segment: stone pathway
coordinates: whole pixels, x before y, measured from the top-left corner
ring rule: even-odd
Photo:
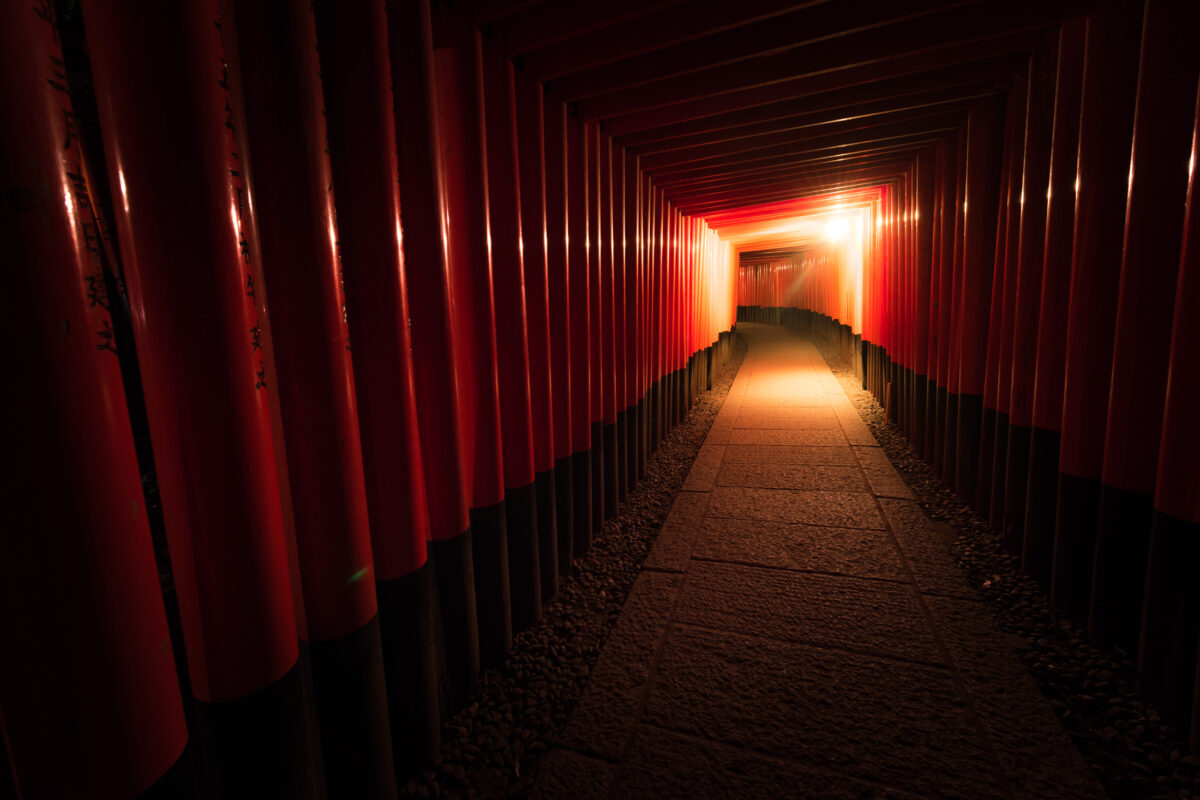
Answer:
[[[544,760],[535,795],[542,798],[644,798],[1103,797],[1098,785],[1013,650],[1013,638],[1001,632],[951,559],[946,545],[880,449],[813,345],[780,328],[742,323],[738,328],[750,347],[747,357],[560,739]]]

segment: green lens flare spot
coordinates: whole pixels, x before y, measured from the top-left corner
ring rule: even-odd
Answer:
[[[352,574],[346,584],[352,584],[358,581],[368,573],[370,567],[363,567]]]

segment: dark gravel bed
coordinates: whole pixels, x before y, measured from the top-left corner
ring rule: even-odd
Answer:
[[[862,387],[851,366],[841,361],[835,348],[816,338],[812,339],[884,451],[921,502],[927,514],[953,530],[952,554],[995,615],[1001,629],[1028,643],[1020,654],[1069,734],[1112,798],[1200,798],[1200,759],[1190,755],[1185,737],[1163,722],[1157,710],[1132,688],[1133,663],[1130,656],[1118,650],[1104,652],[1091,645],[1083,632],[1053,608],[1037,584],[1019,571],[1017,559],[1007,553],[987,522],[950,490],[928,464],[915,455],[904,432],[886,422],[883,408]]]
[[[670,432],[648,463],[646,475],[596,537],[591,549],[562,579],[558,595],[545,606],[542,622],[516,636],[512,652],[503,664],[483,672],[466,708],[446,721],[443,728],[443,747],[432,765],[403,787],[402,797],[524,797],[534,788],[539,762],[570,715],[657,534],[704,441],[744,357],[746,346],[736,338],[733,362],[714,382],[714,389],[698,397],[688,416]]]

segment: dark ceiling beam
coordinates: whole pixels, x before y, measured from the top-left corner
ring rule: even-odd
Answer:
[[[917,132],[956,123],[968,107],[969,99],[912,109],[902,109],[876,115],[835,121],[794,129],[786,129],[767,134],[737,138],[645,155],[638,162],[644,170],[651,173],[675,165],[697,163],[802,142],[830,141],[865,132],[880,131]]]
[[[802,9],[836,4],[838,0],[742,0],[693,0],[679,9],[662,9],[632,20],[621,21],[597,31],[588,32],[539,50],[522,52],[525,64],[539,80],[551,79],[707,37],[792,13]]]
[[[711,115],[613,137],[616,144],[637,148],[639,152],[650,152],[660,141],[667,146],[691,136],[720,134],[741,135],[754,132],[757,126],[767,126],[780,120],[827,116],[834,113],[845,115],[868,113],[887,101],[917,103],[925,96],[934,96],[940,92],[951,93],[973,85],[982,86],[992,81],[1000,92],[1007,90],[1013,75],[1027,63],[1027,55],[1011,53],[981,61],[952,65],[939,69],[866,83]],[[607,131],[622,119],[604,123]]]
[[[546,84],[555,95],[569,101],[592,99],[594,103],[613,102],[627,112],[689,97],[711,95],[769,82],[768,75],[780,80],[882,62],[908,54],[944,49],[950,44],[978,42],[1055,23],[1061,19],[1060,5],[1038,0],[1013,0],[1006,4],[998,3],[962,6],[796,46],[780,52],[767,52],[731,63],[723,63],[721,52],[710,53],[712,66],[662,78],[642,67],[639,71],[626,73],[619,62],[605,69],[607,89],[590,85],[577,86],[571,76]]]
[[[810,199],[830,198],[831,194],[848,195],[852,198],[862,191],[873,191],[885,184],[896,184],[904,177],[901,172],[874,178],[864,178],[851,181],[835,189],[826,185],[795,187],[783,190],[748,193],[744,196],[723,200],[712,200],[693,205],[680,207],[683,213],[711,218],[719,214],[774,204],[789,203]],[[745,221],[766,222],[775,219],[784,219],[806,213],[812,213],[818,209],[814,208],[800,212],[794,209],[771,214],[760,211]],[[857,200],[850,199],[842,201],[853,205]],[[720,223],[715,225],[710,223],[710,227],[721,227]],[[831,200],[827,199],[822,202],[827,205]]]
[[[758,261],[772,260],[800,253],[803,249],[795,247],[783,247],[748,251],[744,251],[738,254],[742,263]]]
[[[474,0],[471,7],[472,18],[476,25],[482,25],[506,17],[521,13],[538,6],[548,6],[547,0]],[[439,5],[439,0],[433,0],[432,5]],[[445,0],[440,1],[445,4]]]
[[[882,4],[875,0],[839,0],[808,6],[786,14],[755,20],[745,18],[742,24],[689,41],[675,44],[661,44],[633,56],[623,52],[623,40],[611,40],[603,52],[603,61],[587,64],[569,42],[564,44],[564,56],[552,70],[547,69],[545,59],[534,53],[525,59],[537,78],[553,82],[565,98],[574,100],[605,93],[617,88],[686,75],[720,66],[726,67],[767,54],[775,54],[822,45],[828,50],[845,41],[845,47],[853,47],[856,36],[872,31],[897,28],[901,36],[917,25],[938,25],[939,12],[951,7],[980,5],[984,0],[892,0]],[[642,36],[654,37],[655,31],[642,29]],[[732,9],[740,8],[741,3],[728,3]]]
[[[817,170],[782,170],[774,174],[746,179],[731,178],[706,187],[677,188],[663,191],[675,202],[693,201],[711,195],[761,186],[777,186],[789,183],[796,185],[841,185],[848,181],[867,175],[875,175],[882,169],[904,169],[912,162],[912,155],[899,157],[893,156],[886,159],[857,162],[850,169],[843,165]]]
[[[795,144],[789,144],[726,155],[713,164],[701,162],[694,164],[678,165],[647,172],[656,179],[702,174],[714,168],[728,169],[737,165],[750,165],[770,159],[822,154],[836,154],[860,149],[864,147],[892,145],[936,139],[940,134],[960,127],[960,123],[947,115],[935,124],[921,120],[896,126],[890,129],[863,132],[856,135],[845,135],[824,137]]]
[[[834,198],[829,191],[808,192],[802,197],[751,206],[743,206],[723,211],[712,212],[706,219],[706,223],[714,230],[724,230],[753,223],[769,222],[794,217],[798,214],[817,210],[823,197],[826,204]],[[903,175],[882,176],[877,182],[836,193],[843,201],[853,205],[872,201],[878,199],[881,189],[894,188]]]
[[[884,160],[856,166],[850,169],[833,170],[821,173],[780,173],[778,177],[744,182],[732,181],[702,190],[687,190],[664,192],[672,201],[679,204],[692,204],[709,200],[720,199],[755,191],[781,189],[789,187],[800,189],[824,186],[834,191],[863,179],[878,180],[881,175],[889,175],[906,171],[912,166],[912,156],[905,158]]]
[[[721,165],[675,179],[662,177],[655,179],[655,185],[668,192],[705,185],[711,187],[726,181],[755,176],[765,179],[787,173],[798,174],[803,170],[826,169],[837,166],[847,169],[871,159],[881,159],[894,156],[908,157],[929,144],[938,142],[937,136],[926,139],[919,139],[831,154],[792,154],[774,157],[751,165]]]
[[[679,13],[678,9],[687,0],[604,0],[606,2],[545,4],[522,10],[495,20],[485,25],[484,34],[491,37],[510,58],[554,45],[584,35],[602,31],[614,25],[640,19],[656,13]]]
[[[704,217],[725,211],[751,206],[799,199],[828,194],[829,190],[825,187],[819,187],[807,190],[768,192],[729,200],[709,202],[692,206],[680,206],[679,210],[686,215]],[[861,186],[873,186],[879,182],[865,179],[861,182]],[[856,188],[852,186],[846,188]]]
[[[591,98],[578,104],[579,114],[588,119],[603,119],[607,133],[616,136],[659,126],[901,76],[1011,53],[1030,51],[1034,41],[1033,34],[1022,32],[968,43],[946,42],[925,51],[913,52],[897,44],[866,63],[847,64],[840,58],[822,68],[799,70],[790,54],[763,57],[726,71],[710,71],[693,81],[673,79]]]
[[[843,187],[847,188],[865,185],[874,185],[880,178],[864,176],[849,179],[845,182],[836,185],[823,182],[802,183],[793,181],[758,185],[737,190],[730,190],[701,197],[671,198],[672,203],[682,210],[711,204],[732,203],[745,206],[750,198],[778,192],[791,193],[797,196],[801,193],[816,190],[827,192],[839,191]]]

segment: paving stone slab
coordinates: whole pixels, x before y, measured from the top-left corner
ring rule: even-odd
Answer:
[[[729,445],[725,448],[724,463],[757,462],[776,464],[824,464],[846,466],[856,466],[858,462],[850,446],[815,447],[795,445]]]
[[[749,408],[794,408],[829,407],[829,399],[827,395],[778,395],[764,392],[752,394],[748,393],[741,398],[741,406],[743,410]]]
[[[809,766],[774,758],[750,750],[643,725],[635,735],[629,758],[613,785],[613,798],[655,798],[659,800],[696,800],[700,798],[727,798],[731,800],[750,798],[821,798],[825,800],[916,800],[915,796],[893,789],[872,784]]]
[[[879,504],[896,538],[901,551],[912,570],[916,584],[923,593],[940,594],[976,599],[979,595],[969,584],[964,573],[955,563],[946,545],[939,537],[925,513],[916,502],[880,497]]]
[[[848,441],[855,445],[878,446],[878,443],[861,417],[853,407],[846,408],[835,406],[835,412],[841,424],[842,429]]]
[[[1049,797],[1102,798],[1106,796],[1086,762],[1065,732],[1046,699],[1010,644],[1012,638],[999,634],[994,616],[980,602],[951,597],[927,596],[925,601],[996,754],[1017,796],[1033,798]]]
[[[849,444],[841,429],[801,429],[797,430],[779,429],[754,429],[734,428],[726,443],[731,444],[791,445],[812,446],[836,446]]]
[[[837,416],[829,404],[818,406],[791,405],[769,406],[762,405],[739,409],[739,413],[743,416],[759,415],[769,417],[792,418],[813,418],[831,421],[836,424]]]
[[[588,680],[587,686],[559,739],[559,744],[574,750],[612,760],[620,759],[626,740],[639,715],[646,686],[682,577],[674,574],[644,571],[639,576]]]
[[[752,462],[734,462],[722,465],[716,477],[715,486],[726,486],[833,491],[869,491],[870,487],[860,468],[829,465],[756,463]]]
[[[680,524],[668,522],[664,524],[643,564],[643,569],[673,572],[682,572],[686,570],[690,561],[699,532],[697,524]]]
[[[915,591],[911,585],[843,576],[832,576],[717,562],[696,561],[691,565],[677,601],[674,620],[678,622],[744,634],[845,649],[945,666],[945,662]]]
[[[909,576],[887,531],[867,531],[858,529],[811,526],[753,520],[707,518],[702,523],[692,551],[692,558],[754,564],[771,567],[844,574],[877,579],[908,581]]]
[[[678,626],[670,630],[647,702],[644,719],[649,724],[848,774],[931,798],[998,798],[1007,795],[1003,779],[950,671],[864,655]]]
[[[884,527],[884,522],[876,506],[874,496],[864,492],[809,491],[728,487],[716,486],[711,494],[707,512],[708,516],[776,521],[815,525],[876,529]]]
[[[787,430],[837,429],[842,427],[837,417],[826,409],[814,408],[799,408],[792,411],[804,411],[813,413],[801,413],[779,414],[773,409],[769,412],[757,410],[744,410],[740,412],[734,423],[735,428],[753,429],[758,428],[766,429]]]
[[[698,523],[705,516],[710,498],[708,492],[701,492],[682,490],[676,497],[666,519],[667,523],[681,524]]]
[[[703,444],[706,445],[724,445],[729,443],[734,429],[732,424],[724,424],[720,425],[714,424],[711,428]]]
[[[696,539],[699,533],[699,525],[707,508],[709,495],[703,492],[681,491],[676,498],[644,564],[645,569],[680,572],[686,569]]]
[[[725,445],[702,445],[696,459],[683,487],[687,491],[708,491],[713,487],[715,479],[720,469],[725,449]]]
[[[854,451],[873,492],[878,496],[912,500],[916,498],[881,448],[875,447],[855,446]]]
[[[609,796],[609,788],[616,771],[616,766],[608,762],[583,755],[567,749],[557,748],[547,753],[541,761],[536,785],[530,796],[536,800],[603,800]]]

